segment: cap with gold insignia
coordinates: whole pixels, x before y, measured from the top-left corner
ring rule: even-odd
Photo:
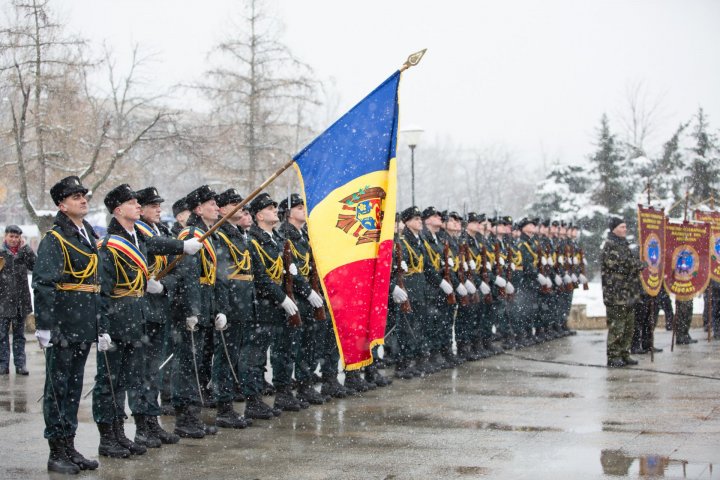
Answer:
[[[121,184],[113,189],[105,196],[104,201],[105,206],[107,207],[111,214],[117,207],[126,202],[137,198],[136,192],[132,190],[128,184]]]
[[[268,193],[261,193],[252,200],[250,204],[249,210],[252,215],[254,215],[271,205],[277,207],[278,205],[270,196]]]
[[[151,204],[159,204],[164,202],[164,200],[159,194],[155,187],[148,187],[143,189],[136,191],[138,201],[142,207]]]
[[[78,176],[69,176],[64,178],[54,185],[50,190],[51,197],[55,205],[59,205],[62,200],[76,193],[88,194],[88,189],[83,186]]]
[[[216,192],[211,189],[208,185],[204,185],[189,193],[186,197],[186,202],[188,209],[192,211],[198,206],[208,201],[215,200]]]
[[[218,207],[224,207],[230,204],[242,202],[243,198],[236,189],[231,188],[219,194],[215,197]]]

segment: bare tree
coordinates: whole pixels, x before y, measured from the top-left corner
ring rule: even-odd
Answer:
[[[624,99],[624,109],[619,116],[620,121],[622,125],[624,141],[629,151],[628,157],[633,158],[643,155],[647,155],[646,148],[646,142],[657,132],[662,114],[662,96],[652,97],[644,81],[638,81],[626,84]]]
[[[242,33],[219,43],[209,56],[214,65],[206,74],[207,81],[197,86],[206,94],[212,105],[211,118],[214,126],[216,143],[212,150],[213,159],[222,166],[230,181],[235,182],[243,188],[253,188],[270,172],[285,161],[313,132],[308,126],[308,109],[317,104],[317,83],[313,78],[311,68],[294,57],[288,48],[278,40],[279,27],[264,12],[263,0],[248,0],[240,22],[233,30]]]
[[[45,210],[49,206],[48,187],[60,178],[73,174],[80,176],[95,193],[110,177],[112,173],[139,143],[153,140],[151,133],[166,114],[150,108],[150,99],[133,96],[133,80],[144,60],[135,50],[130,72],[119,81],[108,53],[104,62],[109,71],[111,96],[109,100],[98,100],[89,89],[88,73],[102,63],[87,60],[87,44],[84,40],[67,36],[60,24],[55,21],[49,6],[50,0],[15,0],[13,4],[15,16],[8,26],[0,30],[0,88],[10,107],[9,126],[4,135],[12,147],[13,155],[2,163],[18,179],[18,192],[29,217],[43,231],[51,225],[53,213]]]

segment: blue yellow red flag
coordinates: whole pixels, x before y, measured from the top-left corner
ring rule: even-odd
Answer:
[[[302,185],[307,212],[308,231],[318,273],[324,288],[335,331],[341,357],[346,369],[357,369],[372,363],[372,347],[383,343],[387,314],[396,204],[396,152],[398,117],[398,89],[401,72],[397,71],[294,157],[295,165]]]

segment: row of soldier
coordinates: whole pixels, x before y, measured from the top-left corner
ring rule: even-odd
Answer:
[[[245,428],[255,419],[270,420],[285,411],[295,411],[390,383],[374,366],[346,372],[344,385],[338,382],[339,357],[331,322],[313,319],[325,309],[322,293],[312,280],[313,262],[305,227],[305,210],[302,198],[295,193],[279,204],[263,192],[239,210],[242,198],[234,188],[218,194],[203,185],[172,206],[178,223],[170,230],[160,221],[163,199],[153,186],[135,192],[126,183],[111,190],[103,201],[113,217],[102,240],[85,219],[89,209],[86,189],[77,177],[67,177],[52,187],[50,194],[58,209],[54,226],[42,239],[33,278],[37,336],[47,360],[43,408],[50,451],[48,470],[72,474],[99,466],[79,453],[74,446],[84,369],[92,343],[97,343],[97,371],[92,392],[92,414],[100,434],[99,455],[122,458],[145,453],[147,448],[179,442],[179,437],[201,438],[223,428]],[[513,348],[569,334],[566,324],[573,288],[586,281],[582,256],[574,241],[576,228],[527,218],[514,225],[509,217],[492,220],[472,213],[466,216],[413,207],[402,212],[403,230],[396,241],[398,256],[391,283],[385,363],[396,362],[395,377],[409,378]],[[176,418],[174,432],[164,431],[157,418],[163,414],[163,396]],[[134,442],[124,434],[126,400],[137,427]],[[205,424],[199,416],[202,405],[217,408],[215,426]],[[234,409],[233,402],[240,397],[245,400],[244,416]],[[272,385],[265,381],[268,350],[272,369]],[[222,215],[229,219],[204,239]],[[266,404],[262,396],[274,392],[274,404]],[[278,205],[285,220],[279,225]],[[501,339],[503,348],[491,344]],[[289,291],[285,279],[293,280]],[[322,381],[320,392],[313,386]]]

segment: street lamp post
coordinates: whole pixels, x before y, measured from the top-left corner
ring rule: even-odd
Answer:
[[[415,182],[414,159],[414,152],[424,131],[420,127],[407,128],[401,132],[409,147],[411,152],[411,204],[416,206],[415,199]]]

